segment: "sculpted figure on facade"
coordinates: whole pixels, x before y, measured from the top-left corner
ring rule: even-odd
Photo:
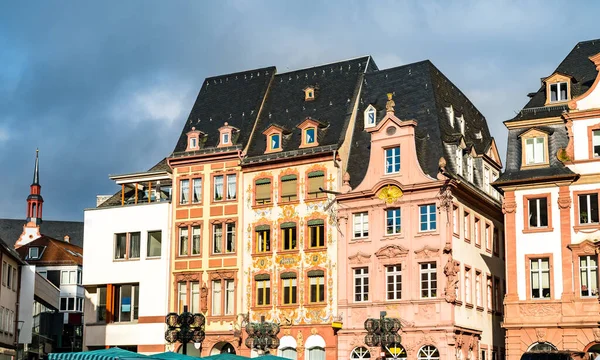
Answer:
[[[450,303],[454,303],[457,298],[457,286],[459,279],[458,274],[460,270],[460,266],[457,261],[453,260],[452,256],[449,256],[446,264],[444,268],[444,273],[447,278],[447,282],[445,290],[445,300]]]
[[[208,289],[205,282],[203,282],[201,290],[200,309],[203,313],[206,313],[208,309],[207,303],[208,293]]]

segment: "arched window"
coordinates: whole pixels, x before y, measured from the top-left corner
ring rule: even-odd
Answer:
[[[363,359],[370,359],[371,357],[370,353],[368,349],[364,347],[357,347],[352,350],[351,354],[350,359],[354,360]]]
[[[407,359],[407,354],[405,349],[400,344],[396,344],[385,348],[385,350],[386,356],[385,354],[386,359]]]
[[[296,349],[297,345],[296,339],[289,335],[281,337],[278,354],[281,357],[293,360],[297,360],[297,353]]]
[[[434,346],[430,345],[426,345],[419,349],[418,356],[418,360],[439,360],[440,357],[438,349]]]
[[[324,360],[326,359],[325,355],[325,351],[324,348],[319,347],[315,347],[308,350],[308,359],[306,360]]]
[[[536,342],[529,347],[528,351],[534,351],[532,352],[539,351],[537,352],[553,351],[557,351],[558,349],[552,344],[548,342]]]
[[[279,356],[285,358],[293,360],[297,360],[297,352],[295,348],[287,347],[286,348],[280,349],[280,353]]]

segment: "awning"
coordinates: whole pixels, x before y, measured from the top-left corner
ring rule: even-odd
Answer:
[[[82,352],[60,353],[49,353],[49,360],[115,360],[138,359],[150,359],[150,357],[145,355],[115,347],[113,348]]]

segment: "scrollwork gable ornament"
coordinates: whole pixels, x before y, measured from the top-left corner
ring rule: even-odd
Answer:
[[[379,249],[375,254],[378,259],[395,259],[393,258],[403,257],[407,256],[409,250],[399,245],[388,245]]]
[[[370,262],[371,255],[367,255],[359,251],[356,253],[348,257],[350,265],[351,264],[364,264]]]
[[[424,247],[420,249],[414,251],[417,259],[425,258],[429,258],[435,256],[437,256],[439,252],[439,248],[433,248],[428,245],[424,245]]]
[[[394,185],[387,185],[387,186],[380,190],[378,194],[378,198],[381,200],[385,201],[385,203],[389,205],[394,203],[400,199],[403,195],[403,194],[402,190],[398,187]]]

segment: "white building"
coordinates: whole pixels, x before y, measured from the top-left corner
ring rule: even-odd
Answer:
[[[83,262],[86,270],[83,281],[86,293],[84,347],[89,350],[114,346],[144,353],[165,352],[164,332],[166,328],[164,322],[168,304],[169,245],[170,201],[171,176],[165,162],[161,162],[147,172],[114,176],[110,177],[123,189],[96,208],[84,210],[84,255]]]

